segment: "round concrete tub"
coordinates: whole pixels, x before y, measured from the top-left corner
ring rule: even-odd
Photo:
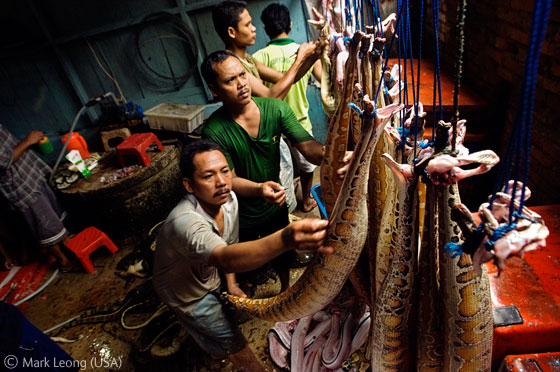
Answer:
[[[96,168],[92,170],[92,175],[86,179],[82,178],[67,189],[59,190],[59,194],[63,203],[69,214],[67,226],[75,232],[89,226],[95,226],[108,234],[111,238],[118,239],[133,238],[142,239],[149,229],[158,222],[166,218],[168,214],[185,192],[179,167],[180,148],[176,146],[165,146],[165,152],[150,152],[151,165],[143,168],[135,169],[126,176],[110,183],[106,181],[121,168],[114,153],[101,160]]]

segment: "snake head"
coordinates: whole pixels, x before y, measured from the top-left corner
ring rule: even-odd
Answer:
[[[314,26],[318,29],[322,31],[323,29],[327,24],[326,18],[314,7],[312,7],[312,12],[315,18],[315,19],[306,21],[310,24]]]
[[[356,83],[354,86],[354,90],[356,94],[359,98],[363,98],[363,88],[360,83]]]
[[[371,51],[371,54],[377,57],[381,57],[383,53],[384,43],[385,45],[386,40],[385,38],[377,37],[376,36],[373,43],[373,47]]]
[[[360,59],[362,59],[366,57],[370,47],[371,43],[371,35],[365,34],[363,34],[360,46],[359,55]]]

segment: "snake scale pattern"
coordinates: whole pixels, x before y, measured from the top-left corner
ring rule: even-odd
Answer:
[[[321,178],[321,187],[325,208],[328,216],[332,215],[331,214],[342,186],[342,181],[335,172],[344,165],[343,157],[345,156],[348,142],[350,121],[351,115],[348,103],[352,102],[352,98],[356,76],[355,72],[357,55],[357,49],[362,36],[362,33],[356,33],[350,42],[349,49],[350,53],[347,63],[347,68],[345,72],[344,85],[341,102],[338,106],[335,113],[330,119],[325,148],[325,156],[320,170]]]
[[[441,283],[444,307],[443,311],[444,329],[443,360],[443,370],[463,372],[490,371],[492,342],[493,323],[489,281],[485,265],[482,266],[482,274],[478,277],[473,266],[471,256],[464,253],[455,258],[443,249],[446,242],[458,242],[462,240],[460,227],[451,218],[451,209],[460,202],[458,188],[456,184],[450,186],[438,188],[438,195],[440,231],[440,242],[439,247]]]
[[[323,309],[340,291],[359,257],[367,235],[367,183],[369,167],[375,145],[389,120],[396,110],[403,108],[395,104],[377,111],[377,116],[373,117],[373,104],[364,96],[364,102],[367,108],[362,126],[362,135],[354,151],[354,156],[345,179],[339,198],[331,215],[327,235],[326,245],[333,247],[334,251],[331,255],[316,255],[298,281],[284,292],[272,298],[260,299],[249,299],[228,295],[227,299],[238,308],[262,319],[280,321],[298,319]]]
[[[399,371],[410,370],[414,362],[415,354],[412,349],[414,342],[414,320],[415,314],[413,310],[415,301],[414,284],[417,263],[418,243],[416,238],[418,233],[417,216],[417,178],[405,178],[397,163],[388,154],[384,154],[382,158],[393,173],[397,186],[398,194],[394,212],[395,218],[395,233],[392,237],[391,246],[393,252],[388,272],[379,289],[374,308],[372,335],[372,351],[371,360],[372,372],[385,371]]]

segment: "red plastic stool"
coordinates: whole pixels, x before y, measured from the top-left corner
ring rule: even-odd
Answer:
[[[159,149],[163,153],[164,149],[161,143],[155,134],[151,133],[136,133],[128,137],[121,143],[117,147],[117,156],[122,167],[126,166],[123,156],[126,155],[135,155],[141,164],[142,163],[145,167],[150,165],[151,161],[146,151],[147,148],[155,142]]]
[[[118,249],[108,236],[100,230],[94,227],[88,227],[70,239],[66,246],[75,254],[82,264],[86,272],[90,273],[95,270],[90,258],[90,254],[98,248],[105,245],[112,253],[118,252]]]

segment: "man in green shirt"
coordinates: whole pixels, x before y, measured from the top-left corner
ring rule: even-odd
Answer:
[[[274,3],[267,6],[260,15],[266,31],[271,40],[267,46],[253,54],[254,58],[266,66],[283,73],[289,70],[294,64],[299,44],[295,43],[289,36],[292,26],[288,8],[281,4]],[[293,84],[284,99],[292,109],[303,128],[312,135],[312,126],[308,114],[309,103],[306,96],[306,91],[309,79],[312,73],[320,82],[321,74],[321,66],[320,61],[316,61],[312,68],[299,80]],[[315,166],[307,161],[303,155],[288,142],[294,161],[300,172],[303,200],[302,211],[308,212],[317,205],[310,193]]]
[[[202,62],[201,71],[213,95],[222,100],[223,106],[211,115],[203,129],[202,136],[219,144],[223,149],[228,163],[234,174],[233,189],[239,197],[240,241],[254,240],[267,235],[289,224],[287,208],[284,204],[286,196],[284,189],[279,183],[280,153],[280,135],[285,135],[312,164],[320,164],[323,157],[323,146],[314,140],[299,123],[293,112],[285,102],[268,98],[252,97],[249,75],[235,54],[227,51],[219,51],[211,54]],[[289,271],[284,258],[272,263],[279,273],[283,291],[289,286]]]
[[[248,78],[252,91],[252,96],[283,99],[291,88],[293,83],[303,77],[320,55],[322,47],[312,42],[304,43],[294,51],[294,58],[290,67],[281,72],[261,63],[247,52],[247,48],[255,44],[256,36],[256,29],[252,23],[252,19],[245,1],[227,0],[219,3],[213,8],[212,13],[213,24],[218,35],[223,41],[226,49],[234,53],[239,59],[245,68],[250,74]],[[288,206],[291,213],[297,205],[293,184],[293,168],[291,151],[286,142],[282,138],[280,146],[280,157],[281,161],[280,180],[285,188]]]

